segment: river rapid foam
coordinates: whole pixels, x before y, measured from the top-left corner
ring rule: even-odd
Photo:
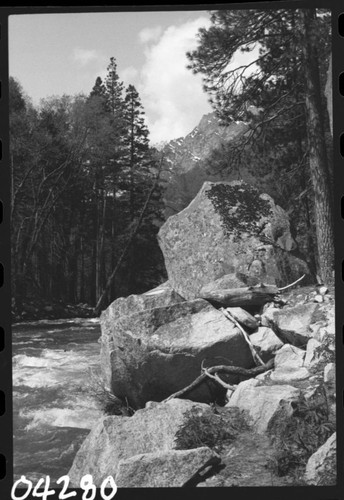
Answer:
[[[48,474],[54,482],[67,473],[79,447],[93,425],[101,415],[92,387],[99,379],[100,347],[99,342],[100,332],[99,321],[95,319],[77,319],[73,320],[39,321],[29,323],[12,325],[13,349],[13,416],[14,438],[14,480],[24,475],[33,481]]]

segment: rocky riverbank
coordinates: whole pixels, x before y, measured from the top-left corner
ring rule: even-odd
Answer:
[[[91,431],[76,456],[69,474],[75,486],[86,472],[92,474],[95,485],[111,474],[121,487],[331,485],[336,483],[335,372],[335,329],[333,288],[316,284],[291,235],[287,214],[271,198],[240,182],[229,183],[206,183],[189,207],[169,219],[160,231],[159,238],[169,278],[168,282],[144,294],[117,299],[101,314],[101,365],[106,393],[111,396],[113,414],[102,417]]]
[[[33,298],[23,301],[20,306],[13,301],[12,306],[12,322],[14,323],[26,321],[62,319],[77,318],[91,318],[95,316],[93,309],[89,304],[66,304],[61,301],[55,301],[53,302],[44,300],[41,298]]]

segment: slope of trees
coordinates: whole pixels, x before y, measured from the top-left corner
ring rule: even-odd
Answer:
[[[257,178],[269,176],[274,187],[275,200],[287,210],[300,235],[299,242],[302,249],[308,257],[309,263],[322,281],[330,281],[333,277],[333,256],[332,183],[333,171],[331,164],[332,144],[324,93],[330,50],[330,16],[328,12],[311,9],[298,9],[221,11],[212,12],[210,28],[199,30],[197,49],[188,54],[190,70],[203,75],[204,87],[209,94],[214,109],[224,124],[237,120],[250,121],[251,129],[235,143],[215,152],[208,162],[209,169],[223,172],[224,177],[229,170],[245,167],[254,171]],[[241,53],[251,53],[251,59],[248,63],[233,64],[233,60]]]
[[[69,303],[85,302],[94,306],[103,292],[107,281],[121,256],[121,266],[107,291],[103,306],[120,295],[142,292],[160,283],[165,277],[163,259],[156,240],[157,231],[162,222],[162,204],[160,188],[155,181],[161,162],[157,152],[148,146],[148,133],[139,96],[132,84],[126,90],[118,78],[115,58],[111,58],[104,84],[98,77],[89,96],[60,97],[47,99],[37,108],[32,105],[18,82],[10,77],[10,144],[12,175],[12,294],[19,310],[23,301],[37,297]],[[142,210],[149,194],[149,201],[142,218]],[[132,238],[132,227],[136,228],[135,238]],[[129,250],[123,255],[125,246]]]

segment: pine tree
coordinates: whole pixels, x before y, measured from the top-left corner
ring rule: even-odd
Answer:
[[[107,74],[105,80],[105,90],[108,108],[111,113],[117,117],[115,118],[120,118],[122,114],[124,105],[123,100],[124,83],[120,81],[117,71],[117,64],[115,58],[111,56],[110,62],[107,68]]]
[[[126,134],[124,139],[125,155],[125,168],[122,172],[123,176],[122,189],[127,193],[128,207],[128,229],[131,230],[139,217],[152,183],[154,175],[154,170],[151,152],[149,148],[148,131],[145,120],[143,107],[138,93],[133,85],[129,85],[126,89],[125,98],[125,112]],[[154,196],[152,194],[152,199],[144,217],[140,230],[132,243],[128,257],[128,290],[139,290],[142,279],[141,271],[145,266],[147,243],[151,239],[155,237],[154,231],[157,230],[149,222],[150,215],[152,211]]]
[[[314,123],[315,109],[318,122],[328,125],[325,103],[321,90],[324,86],[329,54],[329,16],[325,10],[317,17],[314,9],[292,9],[284,10],[273,10],[217,11],[212,14],[210,28],[199,30],[197,49],[187,55],[190,61],[189,69],[204,76],[204,87],[211,97],[212,105],[224,124],[239,119],[249,121],[251,129],[233,146],[229,157],[240,164],[249,148],[256,148],[256,167],[270,156],[272,166],[274,160],[280,161],[282,169],[275,177],[294,168],[294,176],[289,176],[291,193],[296,185],[301,197],[303,191],[295,184],[295,173],[299,166],[299,179],[311,179],[313,188],[312,203],[316,211],[313,219],[316,229],[318,273],[323,281],[332,280],[333,250],[331,184],[327,159],[325,131]],[[231,63],[240,52],[251,52],[259,47],[259,52],[254,61],[236,67]],[[318,36],[313,36],[310,43],[306,43],[303,32],[311,26]],[[319,179],[326,183],[326,189],[321,193],[319,187]],[[252,105],[258,107],[258,112],[251,113]]]
[[[144,118],[143,108],[138,93],[133,85],[129,85],[126,90],[125,101],[125,114],[126,134],[123,142],[126,150],[125,158],[126,166],[125,174],[128,184],[130,213],[133,220],[138,203],[140,205],[139,194],[136,192],[140,184],[140,177],[144,182],[144,176],[147,175],[147,167],[146,160],[149,149],[148,130]]]
[[[95,84],[90,94],[90,97],[97,96],[106,98],[105,97],[106,93],[106,89],[101,78],[101,77],[97,76]]]
[[[314,9],[301,10],[301,16],[304,33],[303,45],[305,80],[306,121],[307,125],[309,156],[309,164],[314,195],[315,207],[315,216],[320,278],[325,282],[332,280],[334,254],[333,213],[333,195],[331,191],[331,181],[326,148],[325,136],[323,123],[324,117],[320,79],[319,60],[316,46],[317,34],[316,14]]]
[[[94,302],[96,302],[105,285],[106,275],[115,264],[118,253],[118,235],[120,234],[122,217],[119,200],[121,173],[124,167],[124,152],[123,139],[125,135],[123,84],[120,80],[117,71],[117,66],[115,58],[111,56],[104,82],[98,76],[89,97],[89,108],[91,124],[91,149],[90,163],[94,178],[94,208],[92,220],[93,224],[93,256]]]

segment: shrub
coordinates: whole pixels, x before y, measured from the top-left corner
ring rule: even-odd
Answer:
[[[128,404],[128,402],[124,403],[117,397],[107,388],[105,386],[101,376],[97,373],[91,372],[89,379],[89,391],[92,395],[96,401],[101,411],[107,415],[115,415],[130,416],[135,412]]]
[[[220,451],[224,445],[232,442],[240,431],[248,428],[242,412],[238,409],[223,409],[220,413],[216,410],[205,415],[199,415],[197,409],[190,410],[186,415],[186,423],[176,432],[176,449],[191,449],[199,447],[206,446],[216,451]]]
[[[272,440],[276,451],[272,460],[270,463],[270,467],[276,475],[280,476],[291,475],[297,476],[302,475],[309,457],[330,437],[335,430],[334,422],[330,418],[326,398],[321,402],[314,403],[307,401],[303,395],[296,405],[294,413],[290,418],[280,435],[274,436]]]

